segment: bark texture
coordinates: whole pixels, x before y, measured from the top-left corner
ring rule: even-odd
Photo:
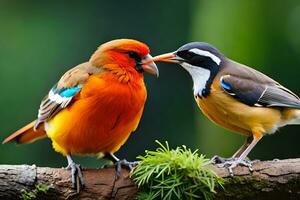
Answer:
[[[254,172],[251,173],[247,167],[237,167],[234,171],[235,176],[233,177],[230,176],[227,170],[218,168],[215,168],[215,170],[219,176],[224,177],[226,182],[224,190],[219,190],[216,195],[216,199],[225,200],[229,199],[240,200],[295,200],[300,200],[300,158],[295,159],[276,160],[270,161],[261,161],[253,164]]]
[[[131,180],[130,180],[128,171],[123,168],[119,179],[115,181],[115,172],[114,168],[100,169],[88,169],[83,171],[86,187],[78,193],[72,189],[70,180],[71,176],[70,171],[60,168],[50,168],[25,165],[0,165],[0,199],[19,199],[22,194],[25,196],[36,195],[31,199],[79,199],[90,200],[88,199],[107,200],[115,199],[118,200],[122,199],[129,200],[134,199],[137,192],[137,188]],[[50,188],[45,192],[37,188],[46,188],[46,187]]]
[[[34,195],[33,199],[101,199],[129,200],[133,199],[137,193],[138,189],[130,179],[128,170],[123,169],[119,179],[115,181],[115,172],[113,168],[103,169],[87,169],[83,171],[86,183],[86,187],[78,194],[71,188],[70,177],[70,172],[64,169],[40,167],[25,165],[0,165],[0,199],[19,199],[21,195],[26,196]],[[285,159],[287,160],[265,161],[255,163],[253,167],[255,171],[251,173],[246,167],[239,167],[234,170],[235,176],[231,178],[226,169],[222,169],[214,167],[215,172],[226,180],[225,189],[220,189],[216,195],[216,199],[237,199],[248,199],[265,200],[270,199],[274,200],[281,199],[300,199],[300,159]],[[47,187],[50,188],[45,192],[42,190]]]

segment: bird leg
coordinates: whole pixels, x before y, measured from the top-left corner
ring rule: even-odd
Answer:
[[[70,155],[67,155],[68,165],[66,168],[67,170],[71,170],[71,175],[72,187],[79,193],[81,188],[83,188],[85,184],[84,185],[84,180],[82,172],[82,169],[80,165],[75,163],[72,159]]]
[[[122,166],[126,167],[130,170],[133,170],[139,163],[139,161],[130,162],[125,159],[120,160],[120,159],[116,157],[113,153],[108,153],[110,154],[106,154],[105,157],[106,158],[112,161],[113,161],[115,169],[116,175],[116,180],[120,177],[121,173],[121,170]],[[108,167],[110,165],[104,165],[104,168]]]
[[[246,159],[247,156],[254,147],[262,137],[262,136],[261,132],[254,132],[253,130],[253,137],[250,138],[252,139],[247,138],[247,140],[245,144],[229,159],[222,163],[216,165],[221,168],[227,168],[231,176],[234,176],[233,169],[239,165],[248,167],[250,171],[253,171],[252,166],[253,161],[247,160]]]
[[[251,137],[247,137],[244,143],[234,154],[231,158],[238,158],[247,148],[249,146],[253,140],[253,136],[249,136]]]
[[[221,164],[227,161],[229,161],[234,160],[234,159],[239,157],[242,153],[244,151],[245,151],[248,146],[249,146],[253,139],[252,135],[251,137],[247,137],[247,139],[246,139],[244,144],[237,150],[231,158],[225,158],[217,155],[213,156],[210,160],[211,163],[216,164]]]

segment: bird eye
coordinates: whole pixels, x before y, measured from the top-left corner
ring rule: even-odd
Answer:
[[[129,51],[131,52],[128,52],[129,57],[135,59],[137,61],[141,60],[140,59],[139,55],[135,52],[133,51]]]

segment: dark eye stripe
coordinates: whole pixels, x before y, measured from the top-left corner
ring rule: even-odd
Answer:
[[[185,59],[190,59],[197,54],[194,53],[186,50],[185,51],[181,51],[177,52],[177,55]]]

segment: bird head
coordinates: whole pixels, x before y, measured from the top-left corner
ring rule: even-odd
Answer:
[[[204,68],[209,70],[211,70],[209,69],[215,65],[221,66],[220,65],[224,59],[224,55],[221,54],[218,49],[217,49],[213,46],[207,43],[201,42],[191,42],[180,47],[180,48],[173,52],[160,55],[154,57],[152,61],[159,61],[175,63],[182,65],[185,69],[188,66]]]
[[[159,72],[156,64],[152,60],[152,56],[148,53],[150,52],[149,47],[145,44],[136,40],[130,39],[116,39],[118,40],[113,40],[106,43],[102,44],[92,56],[89,61],[95,66],[103,67],[108,69],[111,68],[119,68],[125,70],[134,74],[142,74],[143,72],[147,72],[154,75],[158,76]]]
[[[180,48],[173,52],[160,55],[153,58],[153,61],[159,61],[175,63],[179,64],[185,69],[189,72],[193,79],[194,85],[194,94],[198,96],[199,95],[208,95],[209,89],[207,83],[209,81],[211,82],[216,75],[225,60],[225,56],[219,52],[220,51],[208,43],[200,42],[191,42],[180,47]]]

